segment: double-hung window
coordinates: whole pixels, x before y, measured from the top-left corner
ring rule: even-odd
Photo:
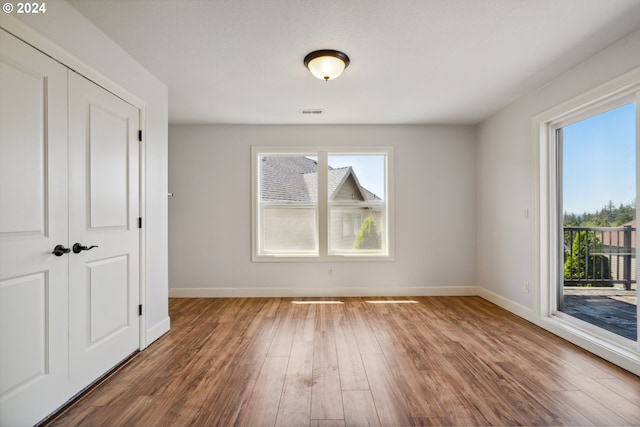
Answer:
[[[306,148],[284,147],[252,147],[252,174],[253,261],[297,259],[344,259],[364,258],[391,259],[392,223],[392,207],[393,152],[390,147],[322,147]]]

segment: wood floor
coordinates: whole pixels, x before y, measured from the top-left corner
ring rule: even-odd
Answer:
[[[171,331],[138,355],[49,424],[57,426],[311,426],[508,425],[640,425],[640,378],[604,361],[536,327],[478,297],[416,297],[416,303],[393,303],[391,298],[338,298],[341,304],[294,304],[292,299],[170,299]]]

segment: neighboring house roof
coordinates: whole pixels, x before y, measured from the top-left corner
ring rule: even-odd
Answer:
[[[273,201],[312,202],[307,185],[302,174],[309,173],[317,173],[317,162],[302,156],[294,157],[268,156],[263,156],[261,164],[261,192],[262,200]]]
[[[625,247],[625,233],[621,232],[604,232],[602,236],[602,246],[609,246],[621,248]],[[631,248],[636,248],[636,232],[632,231],[630,240]],[[630,226],[634,231],[636,228],[636,220],[633,220],[622,225],[623,226]]]
[[[318,167],[316,161],[302,156],[289,157],[281,156],[263,156],[261,167],[261,187],[263,201],[306,202],[317,202],[318,176]],[[328,176],[328,183],[330,199],[334,200],[346,182],[352,179],[360,195],[359,200],[369,201],[382,199],[360,185],[358,178],[351,167],[335,168],[329,167]]]

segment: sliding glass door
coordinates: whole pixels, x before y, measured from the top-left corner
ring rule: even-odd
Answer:
[[[638,290],[636,265],[637,157],[637,113],[636,93],[586,109],[577,114],[569,115],[552,127],[555,138],[557,165],[558,264],[556,270],[559,276],[556,291],[557,313],[596,334],[622,341],[638,341]]]

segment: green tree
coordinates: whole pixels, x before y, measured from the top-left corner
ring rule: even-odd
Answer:
[[[564,275],[565,280],[580,280],[591,279],[606,280],[611,278],[610,271],[609,258],[602,255],[594,255],[601,246],[600,240],[593,231],[580,231],[575,236],[572,243],[572,249],[570,255],[565,252]]]
[[[572,213],[567,213],[565,210],[564,217],[564,226],[580,226],[580,220],[578,216],[576,214]]]
[[[617,207],[610,200],[603,208],[596,212],[592,213],[585,212],[581,214],[576,214],[572,212],[564,212],[564,226],[602,227],[617,227],[627,223],[635,219],[636,205],[635,201],[629,204],[621,204]]]
[[[381,249],[381,236],[377,229],[375,218],[370,214],[363,222],[354,242],[353,247],[355,249]]]
[[[619,226],[627,223],[635,219],[635,213],[636,207],[634,202],[632,205],[626,205],[620,204],[617,210],[613,226]]]

